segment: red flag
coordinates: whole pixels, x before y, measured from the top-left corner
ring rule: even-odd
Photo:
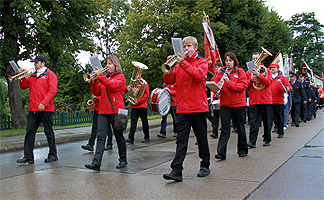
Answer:
[[[302,67],[301,72],[304,76],[306,79],[307,69],[306,64],[304,60],[305,59],[302,59],[303,63]]]
[[[218,49],[214,38],[213,33],[210,27],[209,22],[209,16],[204,13],[203,21],[204,35],[204,42],[205,58],[209,63],[208,72],[212,74],[212,75],[216,75],[216,69],[215,65],[218,60],[220,60],[220,62],[222,62],[220,57]]]

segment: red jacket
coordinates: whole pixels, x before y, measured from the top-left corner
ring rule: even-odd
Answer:
[[[94,109],[95,111],[99,111],[100,109],[100,96],[96,96],[96,98],[94,100],[95,105]]]
[[[163,77],[166,84],[172,84],[176,83],[177,113],[189,113],[208,112],[208,106],[206,90],[206,77],[208,70],[208,62],[196,53],[190,57],[185,58],[181,63],[177,64],[171,74],[163,74]]]
[[[130,104],[130,108],[140,108],[142,107],[147,109],[148,107],[148,103],[147,103],[149,95],[149,87],[148,82],[145,90],[145,91],[143,95],[140,99],[137,100],[138,104],[136,105],[134,105]]]
[[[259,91],[254,88],[250,79],[251,79],[251,74],[248,70],[246,73],[249,91],[249,105],[262,104],[272,104],[272,96],[270,86],[273,80],[272,77],[270,69],[266,68],[261,68],[259,79],[262,84],[265,85],[265,88]],[[267,70],[267,78],[266,75],[266,71],[264,70]]]
[[[36,72],[31,74],[32,75],[27,78],[23,78],[19,81],[19,85],[22,90],[29,88],[29,104],[28,102],[29,111],[39,111],[38,109],[40,104],[43,104],[45,107],[45,111],[55,112],[54,97],[56,95],[57,89],[57,77],[54,72],[47,68],[38,78]]]
[[[170,92],[171,96],[171,106],[176,106],[176,83],[172,84],[165,84],[164,82],[163,87],[164,88],[168,88]]]
[[[107,96],[106,89],[107,87],[108,92],[114,108],[116,114],[117,113],[119,109],[125,109],[123,99],[124,101],[124,93],[126,85],[126,80],[124,75],[115,73],[110,76],[112,77],[107,78],[106,75],[100,74],[97,79],[97,80],[99,80],[94,83],[90,83],[90,87],[92,92],[95,96],[101,96],[100,101],[99,115],[100,114],[113,114],[114,112],[112,108],[109,100]]]
[[[244,70],[236,66],[229,75],[229,81],[228,83],[225,81],[222,88],[220,92],[220,106],[233,107],[241,107],[246,106],[246,102],[245,89],[248,87],[246,75]],[[210,80],[216,83],[220,81],[223,76],[225,72],[225,67],[223,67],[220,72],[219,72]]]
[[[284,89],[282,85],[280,84],[282,83],[284,86],[288,86],[289,87],[289,91],[286,92],[288,92],[292,90],[292,86],[291,85],[286,77],[280,74],[278,76],[273,79],[274,80],[270,86],[272,95],[272,100],[273,104],[284,104]],[[280,82],[281,80],[281,83]]]

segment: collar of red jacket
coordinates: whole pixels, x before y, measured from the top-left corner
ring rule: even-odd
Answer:
[[[186,61],[193,60],[197,58],[198,57],[198,53],[196,51],[192,56],[184,58]]]

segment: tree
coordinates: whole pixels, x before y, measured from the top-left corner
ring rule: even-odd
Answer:
[[[105,59],[109,55],[113,54],[117,54],[117,50],[120,45],[118,39],[117,41],[117,36],[122,34],[124,31],[125,18],[129,12],[130,6],[127,0],[111,0],[106,3],[108,10],[102,14],[96,16],[98,22],[100,20],[100,28],[96,33],[95,37],[98,41],[97,51],[101,53],[101,54]]]
[[[302,65],[302,58],[304,58],[306,62],[313,69],[314,73],[319,74],[324,71],[324,46],[323,41],[324,37],[324,33],[323,31],[324,25],[320,24],[316,18],[314,12],[308,13],[296,14],[291,17],[291,20],[287,21],[288,25],[291,29],[291,30],[294,35],[293,46],[292,44],[291,52],[294,56],[294,63],[296,64],[295,69],[298,69],[298,71],[301,71]]]
[[[204,38],[202,25],[203,11],[216,15],[220,12],[212,5],[211,1],[200,0],[198,1],[191,0],[177,1],[168,0],[164,1],[156,0],[133,0],[131,4],[131,9],[126,19],[125,29],[125,33],[121,34],[118,38],[121,44],[119,51],[121,61],[127,80],[129,80],[134,68],[129,62],[133,60],[141,62],[148,66],[149,70],[144,70],[142,77],[150,84],[150,91],[157,87],[162,87],[163,79],[161,65],[166,61],[166,57],[173,54],[171,41],[171,37],[178,37],[183,38],[189,35],[196,37],[199,44],[199,54],[204,57],[203,44]],[[225,25],[221,23],[212,23],[211,25],[214,31],[218,34],[226,29]]]
[[[93,51],[95,47],[90,38],[98,27],[98,23],[93,16],[104,12],[105,7],[104,0],[85,0],[81,1],[73,0],[62,1],[22,0],[10,0],[6,1],[1,1],[1,24],[0,28],[1,46],[0,61],[1,77],[5,77],[8,83],[9,101],[12,117],[12,128],[23,128],[25,125],[25,115],[20,98],[19,91],[18,81],[8,82],[7,75],[13,75],[13,71],[8,63],[11,60],[16,60],[27,59],[38,54],[42,54],[47,53],[50,68],[55,72],[66,70],[70,71],[75,61],[74,56],[78,51],[83,50]]]
[[[236,54],[240,63],[239,67],[246,68],[245,63],[252,60],[252,52],[261,52],[261,47],[265,48],[275,56],[280,49],[283,52],[288,50],[292,36],[289,28],[276,12],[272,11],[269,11],[262,1],[258,0],[234,0],[228,1],[214,0],[214,5],[220,9],[221,14],[217,16],[211,16],[211,21],[218,21],[228,25],[228,30],[221,34],[215,34],[215,38],[221,55],[225,55],[225,53],[231,51]],[[270,64],[273,58],[269,57],[263,61],[266,66]]]

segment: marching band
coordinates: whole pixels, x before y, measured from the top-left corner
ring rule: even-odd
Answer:
[[[141,76],[144,69],[149,69],[143,64],[135,61],[131,63],[135,66],[130,84],[126,87],[126,80],[117,56],[112,56],[107,58],[103,69],[96,68],[92,73],[84,75],[84,79],[90,86],[94,98],[88,102],[89,110],[94,111],[94,127],[93,133],[87,145],[82,145],[83,149],[93,151],[94,141],[97,134],[97,144],[94,157],[91,164],[84,165],[86,168],[99,171],[104,150],[112,149],[112,130],[116,138],[119,154],[119,164],[115,167],[119,169],[127,166],[126,142],[133,144],[138,117],[142,118],[144,137],[143,143],[150,142],[149,127],[147,116],[148,107],[152,113],[162,116],[161,130],[157,137],[166,138],[166,119],[168,114],[172,114],[174,136],[177,140],[176,153],[171,165],[172,171],[163,175],[165,180],[182,181],[183,162],[186,156],[191,127],[197,139],[200,162],[200,168],[197,174],[198,178],[210,175],[210,154],[207,136],[207,112],[213,113],[212,119],[213,131],[212,137],[218,139],[218,119],[221,118],[221,132],[218,143],[215,158],[221,160],[226,160],[227,145],[231,131],[231,123],[233,123],[238,136],[237,153],[239,157],[247,157],[249,148],[255,148],[261,122],[264,128],[263,146],[271,146],[271,131],[273,127],[279,138],[283,138],[288,125],[290,110],[292,126],[299,127],[301,121],[306,122],[316,117],[316,104],[323,101],[324,92],[320,86],[315,87],[302,73],[297,81],[297,74],[291,72],[289,81],[281,72],[277,63],[272,63],[269,67],[265,67],[261,62],[272,53],[263,48],[261,53],[252,53],[255,67],[245,71],[238,67],[239,63],[236,55],[232,52],[227,52],[224,57],[225,65],[216,70],[216,74],[211,80],[217,87],[206,91],[206,80],[209,63],[197,53],[198,45],[197,39],[191,36],[186,36],[182,41],[184,54],[178,53],[169,57],[162,67],[164,83],[162,88],[155,88],[149,95],[149,85]],[[19,79],[21,89],[30,88],[30,100],[41,94],[33,95],[34,82],[39,81],[38,77],[50,77],[55,87],[52,93],[45,101],[31,100],[30,112],[28,118],[24,157],[16,162],[33,164],[33,144],[35,132],[40,122],[44,122],[38,115],[48,114],[49,131],[44,133],[49,135],[48,141],[50,148],[49,156],[44,162],[52,162],[58,160],[56,153],[55,139],[50,120],[54,107],[54,97],[56,92],[57,78],[46,66],[46,59],[42,56],[37,56],[34,61],[37,71],[30,75],[23,71],[10,79]],[[113,127],[114,123],[119,123],[115,116],[125,108],[125,100],[131,104],[131,127],[127,141],[124,137],[123,131]],[[250,129],[247,141],[245,125],[248,112]],[[110,136],[106,148],[104,143],[108,132]],[[211,102],[207,102],[207,93],[211,94]],[[49,112],[39,112],[44,110]]]

